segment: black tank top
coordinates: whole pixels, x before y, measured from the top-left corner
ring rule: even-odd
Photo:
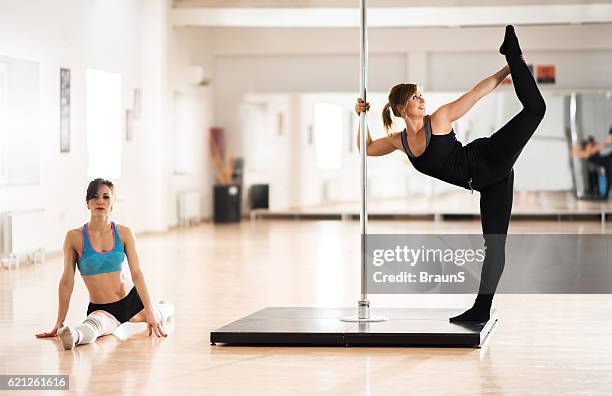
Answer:
[[[426,115],[424,119],[426,135],[426,147],[423,153],[417,157],[412,153],[408,145],[407,138],[407,134],[405,128],[401,133],[401,139],[403,147],[410,161],[417,170],[425,174],[438,179],[464,188],[471,189],[471,183],[470,172],[468,163],[467,154],[462,145],[457,139],[453,130],[448,134],[444,135],[433,135],[431,128],[430,116]]]

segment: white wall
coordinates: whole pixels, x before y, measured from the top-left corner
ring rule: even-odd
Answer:
[[[106,1],[86,2],[77,1],[64,1],[61,5],[48,1],[6,2],[0,3],[0,53],[7,56],[32,60],[40,63],[40,102],[41,112],[40,151],[32,153],[41,157],[41,185],[1,187],[0,192],[0,210],[24,210],[44,207],[47,218],[41,226],[46,228],[46,247],[57,251],[66,230],[83,223],[87,220],[84,201],[84,196],[87,180],[87,154],[85,148],[85,130],[84,81],[85,69],[89,67],[119,73],[123,76],[125,99],[130,90],[138,83],[136,79],[139,63],[137,54],[140,22],[138,2]],[[71,129],[72,141],[70,153],[59,154],[59,67],[71,68],[72,122]],[[115,29],[107,29],[111,21]]]
[[[216,88],[215,92],[216,120],[220,125],[225,127],[229,134],[231,147],[239,154],[242,150],[242,143],[238,133],[240,126],[237,108],[242,97],[247,93],[338,92],[349,92],[359,84],[359,54],[325,55],[289,55],[268,55],[216,56],[215,61]],[[397,75],[405,75],[406,65],[405,55],[397,54],[377,54],[370,57],[370,90],[383,91],[394,84]]]
[[[305,206],[343,202],[353,202],[358,199],[360,186],[359,157],[355,144],[358,119],[353,111],[354,95],[349,93],[308,93],[304,94],[248,94],[244,101],[256,106],[260,116],[240,118],[243,124],[242,139],[245,143],[245,184],[269,183],[271,190],[270,209],[278,210],[293,206]],[[572,185],[564,123],[563,96],[546,94],[548,109],[545,118],[515,165],[515,189],[520,191],[531,190],[568,190]],[[397,151],[391,155],[368,158],[368,176],[369,196],[375,199],[402,198],[412,194],[430,195],[457,190],[454,186],[421,174],[414,169],[403,152]],[[469,113],[453,125],[458,140],[465,143],[483,136],[488,136],[503,126],[520,108],[512,90],[502,90],[486,97]],[[312,134],[314,123],[314,105],[318,102],[328,103],[340,106],[343,110],[343,126],[336,133],[340,134],[342,141],[340,157],[341,165],[338,169],[319,169],[317,165],[316,134]],[[370,93],[371,110],[367,120],[374,140],[384,136],[380,113],[387,99],[385,93]],[[426,108],[431,113],[441,105],[457,98],[462,92],[438,92],[427,95]],[[279,112],[292,121],[292,139],[276,133],[276,117]],[[400,131],[404,126],[398,122],[393,128]]]
[[[612,88],[612,45],[607,49],[584,50],[574,48],[550,50],[524,50],[527,62],[534,64],[551,64],[556,66],[556,83],[549,86],[545,85],[541,87],[544,91],[550,88],[561,89],[599,89]],[[427,90],[462,90],[470,87],[471,82],[476,82],[490,71],[495,71],[504,62],[499,53],[471,51],[459,54],[449,51],[433,51],[428,54],[428,66],[429,76],[426,86]],[[608,33],[612,36],[612,30]]]
[[[44,208],[47,219],[44,223],[45,246],[50,250],[58,250],[65,231],[88,220],[83,197],[88,180],[85,134],[85,69],[94,68],[121,74],[123,83],[123,109],[131,108],[133,89],[142,89],[142,118],[134,124],[134,140],[122,143],[122,177],[117,182],[120,195],[114,218],[138,231],[163,230],[176,222],[176,194],[184,190],[199,190],[206,215],[210,214],[212,177],[208,158],[207,129],[214,125],[225,127],[228,135],[230,155],[243,155],[239,107],[246,94],[289,94],[276,110],[297,115],[306,100],[295,94],[358,92],[359,43],[357,29],[210,29],[192,28],[170,29],[168,21],[169,0],[66,0],[58,1],[31,0],[0,3],[0,55],[39,63],[40,74],[40,152],[40,185],[0,187],[0,212]],[[386,92],[395,82],[408,80],[422,82],[426,89],[441,92],[466,89],[503,64],[503,58],[496,53],[502,34],[501,28],[429,28],[425,29],[371,29],[370,34],[370,92]],[[612,24],[575,26],[519,27],[520,38],[529,62],[557,64],[558,88],[612,88],[612,40]],[[202,134],[196,137],[190,154],[197,158],[192,173],[175,174],[174,164],[182,149],[175,146],[174,98],[176,93],[192,95],[197,110],[194,119]],[[71,152],[59,154],[59,67],[71,68]],[[273,175],[289,188],[289,194],[272,195],[272,200],[280,205],[299,203],[303,198],[301,181],[292,176],[304,170],[306,157],[290,160],[287,166],[285,157],[275,157],[275,163],[287,172]],[[306,120],[300,115],[284,118],[289,135],[279,147],[289,145],[294,153],[298,149]],[[190,65],[202,65],[212,77],[212,85],[196,88],[191,83]],[[489,127],[474,123],[474,133],[486,132]],[[340,197],[355,187],[342,184]],[[372,186],[372,190],[389,191],[382,187]]]
[[[217,84],[215,95],[217,123],[226,128],[232,138],[231,142],[236,153],[241,153],[237,107],[245,93],[300,92],[357,92],[359,85],[359,43],[357,29],[215,29],[213,46]],[[426,91],[455,91],[466,90],[504,65],[506,60],[497,51],[503,36],[503,28],[432,28],[428,29],[371,29],[369,41],[370,60],[369,69],[369,88],[371,92],[384,92],[397,82],[409,81],[423,84]],[[533,27],[519,27],[518,31],[528,62],[538,64],[551,63],[557,65],[557,82],[554,89],[591,89],[612,88],[612,41],[606,38],[612,37],[612,24],[598,25]]]
[[[166,192],[168,196],[167,204],[168,220],[169,225],[177,224],[177,194],[183,191],[200,191],[203,217],[210,218],[212,213],[212,187],[215,182],[210,160],[208,145],[208,135],[210,127],[214,126],[214,115],[213,94],[216,83],[214,79],[208,86],[195,85],[193,66],[200,66],[207,76],[211,75],[213,68],[212,45],[212,35],[210,31],[205,29],[198,30],[198,34],[194,35],[189,29],[172,29],[169,33],[169,93],[171,102],[178,95],[191,98],[194,111],[193,120],[195,132],[194,138],[189,147],[176,147],[174,143],[176,136],[182,131],[176,130],[175,103],[170,103],[166,109],[169,122],[169,137],[165,152],[168,158],[167,176],[169,181]],[[177,156],[188,155],[194,159],[193,170],[178,172],[175,166]],[[191,152],[183,152],[184,148]]]
[[[172,91],[186,86],[180,75],[193,59],[189,55],[171,56],[185,52],[183,43],[175,41],[168,22],[169,0],[66,0],[50,2],[45,0],[0,2],[0,55],[37,62],[40,66],[40,150],[31,154],[41,156],[40,185],[0,187],[0,212],[44,208],[46,219],[42,223],[45,247],[52,251],[60,250],[66,229],[80,226],[89,219],[84,200],[85,190],[88,182],[85,134],[85,69],[92,68],[121,74],[123,83],[123,111],[132,107],[133,89],[142,89],[142,118],[135,122],[133,141],[122,141],[122,175],[116,182],[120,196],[114,214],[115,220],[138,231],[162,231],[176,222],[176,191],[183,189],[203,189],[206,177],[202,167],[186,178],[176,177],[172,174],[173,154],[167,149],[173,145]],[[59,67],[71,68],[71,152],[59,153]],[[212,116],[212,99],[208,90],[198,94],[202,125],[210,125]],[[197,148],[198,154],[206,152],[201,143]]]
[[[359,84],[359,42],[357,29],[320,29],[224,28],[212,30],[212,50],[214,58],[216,121],[228,131],[230,148],[236,155],[244,154],[242,131],[239,114],[240,103],[247,96],[285,93],[299,99],[299,106],[303,106],[301,95],[309,93],[357,93]],[[561,106],[555,98],[558,90],[585,89],[612,89],[612,24],[595,25],[521,26],[517,29],[528,63],[541,64],[551,63],[557,66],[557,84],[549,86],[540,85],[549,102],[549,111],[532,143],[524,152],[516,168],[517,175],[516,188],[520,190],[565,190],[571,188],[566,144],[563,140]],[[396,83],[404,80],[423,84],[428,98],[448,92],[463,92],[504,65],[506,60],[497,52],[503,36],[503,28],[495,27],[468,28],[369,29],[369,92],[382,94]],[[471,135],[462,137],[464,142],[493,133],[518,110],[516,98],[508,98],[504,104],[482,101],[456,129],[464,128]],[[290,204],[320,201],[319,178],[314,178],[312,187],[297,187],[305,181],[293,181]],[[420,180],[418,175],[410,175],[408,191],[434,192],[447,190],[446,186]],[[309,155],[307,147],[299,160],[294,147],[291,168],[308,180],[309,176],[302,174]],[[369,189],[375,194],[398,194],[404,187],[396,186],[398,191],[390,192],[384,174]],[[302,137],[309,121],[298,119],[298,111],[291,111],[296,127],[291,129]],[[500,87],[498,91],[513,97],[512,87]],[[492,122],[487,117],[490,111],[503,113]],[[191,27],[189,34],[198,38],[200,29]],[[548,149],[546,159],[539,154],[544,148]],[[388,159],[372,159],[373,163],[384,163]],[[378,112],[372,111],[373,119],[379,119]],[[531,172],[534,168],[542,169],[541,174]],[[377,165],[373,165],[371,174],[375,173]]]
[[[291,129],[294,115],[290,110],[292,97],[288,95],[246,95],[240,114],[242,130],[241,134],[244,145],[245,168],[244,173],[244,187],[256,184],[268,184],[272,187],[269,192],[269,204],[271,209],[286,208],[293,205],[291,198],[292,183],[299,160],[294,157],[296,153],[292,150],[293,142],[299,136]],[[242,194],[247,197],[248,189]]]

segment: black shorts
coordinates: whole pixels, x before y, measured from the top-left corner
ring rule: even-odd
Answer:
[[[127,322],[144,308],[144,306],[139,296],[135,287],[133,287],[126,297],[115,302],[104,304],[96,304],[90,302],[87,311],[87,315],[97,310],[101,310],[111,314],[121,323]]]

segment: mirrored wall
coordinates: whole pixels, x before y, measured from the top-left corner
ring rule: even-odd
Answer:
[[[577,198],[586,199],[605,200],[609,199],[612,170],[612,91],[607,92],[573,92],[566,97],[567,114],[566,121],[566,132],[570,146],[572,171]]]

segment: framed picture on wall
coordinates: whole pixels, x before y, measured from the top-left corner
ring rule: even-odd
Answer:
[[[70,110],[70,69],[62,68],[60,70],[60,152],[65,153],[70,152],[70,121],[71,117]]]
[[[554,65],[537,65],[536,72],[537,83],[548,84],[555,84],[556,80],[556,70]]]

